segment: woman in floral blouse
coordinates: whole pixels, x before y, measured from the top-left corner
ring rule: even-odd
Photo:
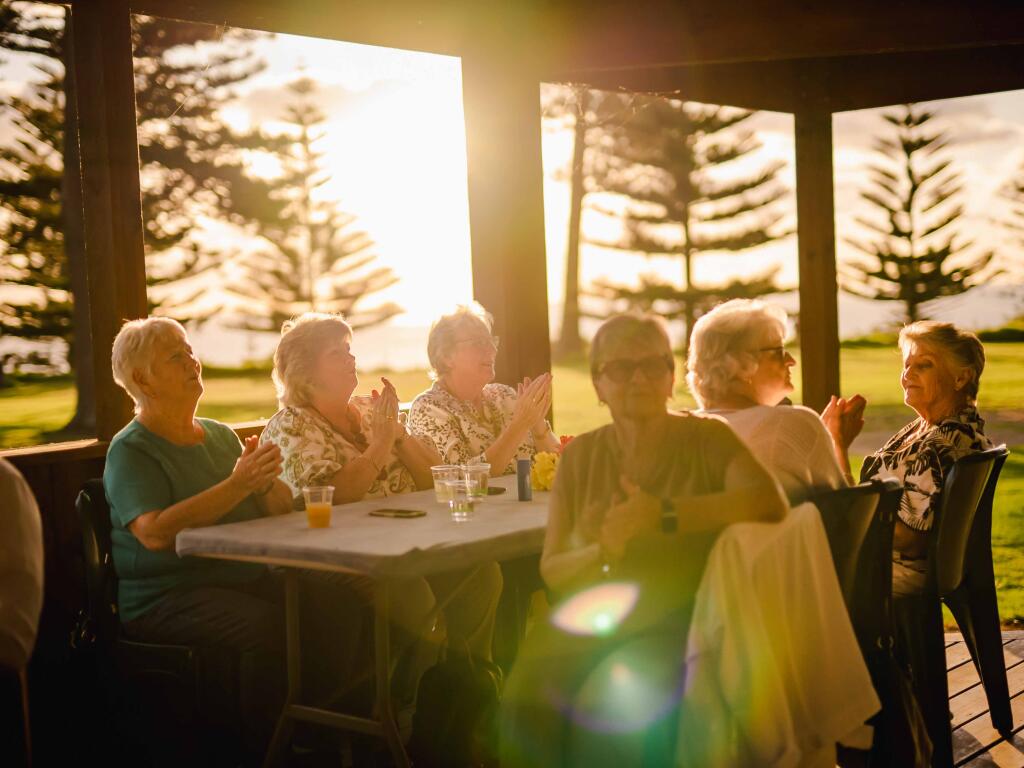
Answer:
[[[409,426],[414,434],[428,438],[447,463],[483,462],[490,464],[492,476],[514,473],[517,457],[532,457],[536,451],[555,451],[560,446],[545,418],[551,399],[551,376],[547,372],[534,379],[527,378],[515,388],[493,382],[498,339],[491,335],[493,317],[476,303],[470,306],[461,306],[453,313],[442,317],[433,324],[428,341],[428,354],[435,380],[434,385],[415,399],[410,412]]]
[[[273,375],[282,407],[268,422],[260,441],[279,445],[283,459],[282,478],[297,498],[305,485],[333,485],[335,504],[399,494],[432,487],[431,466],[442,462],[431,444],[410,435],[398,418],[399,397],[389,380],[382,379],[383,390],[370,397],[353,397],[358,380],[350,347],[352,330],[338,315],[308,312],[286,323],[275,355]],[[448,638],[457,638],[453,647],[466,648],[481,658],[490,659],[495,612],[502,585],[500,569],[493,563],[480,568],[469,584],[462,587],[444,609]],[[392,591],[392,617],[416,635],[430,634],[433,641],[441,641],[445,632],[444,621],[432,627],[426,624],[437,600],[460,586],[465,573],[455,572],[433,575],[428,579],[411,579]],[[367,577],[338,574],[338,578],[368,600],[372,599],[372,583]]]
[[[902,428],[875,454],[867,458],[861,472],[861,481],[881,477],[896,477],[906,486],[899,508],[894,539],[893,594],[911,594],[923,588],[927,566],[928,531],[932,529],[946,475],[955,461],[970,453],[988,449],[992,444],[984,434],[984,422],[976,408],[980,379],[985,363],[984,349],[977,336],[947,323],[921,321],[905,326],[898,337],[903,356],[903,371],[901,377],[905,403],[917,412],[919,418]]]

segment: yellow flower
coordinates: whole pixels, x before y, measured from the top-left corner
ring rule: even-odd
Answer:
[[[559,460],[558,454],[551,452],[539,452],[534,457],[531,469],[531,485],[534,490],[550,490],[553,484]]]

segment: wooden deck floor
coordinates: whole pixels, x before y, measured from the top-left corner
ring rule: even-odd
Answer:
[[[988,713],[986,698],[968,651],[959,634],[947,634],[947,664],[951,711],[953,715],[953,741],[955,765],[973,768],[1024,768],[1024,631],[1003,633],[1004,654],[1015,729],[1012,741],[1003,740],[992,726]]]

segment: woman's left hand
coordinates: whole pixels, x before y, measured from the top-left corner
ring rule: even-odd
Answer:
[[[849,399],[832,396],[829,403],[821,414],[821,420],[839,448],[846,450],[861,431],[864,425],[863,413],[866,406],[866,400],[859,394]]]
[[[601,525],[600,542],[603,550],[615,559],[621,559],[629,542],[639,534],[656,532],[660,530],[662,510],[660,500],[636,486],[630,479],[623,475],[620,479],[620,485],[625,494],[625,499],[612,506],[607,512]]]

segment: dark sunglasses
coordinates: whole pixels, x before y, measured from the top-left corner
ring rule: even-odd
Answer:
[[[774,347],[766,347],[756,350],[760,353],[770,353],[778,362],[784,362],[786,357],[789,352],[788,348],[784,346],[776,346]]]
[[[671,357],[658,355],[637,359],[623,359],[613,360],[605,363],[598,368],[598,375],[605,375],[613,382],[619,384],[625,383],[632,379],[635,373],[639,369],[647,380],[653,380],[673,370],[674,362]]]

